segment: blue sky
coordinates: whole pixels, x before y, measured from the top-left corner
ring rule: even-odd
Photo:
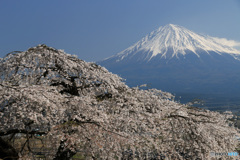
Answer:
[[[161,26],[171,23],[183,26],[195,32],[217,37],[230,39],[240,41],[240,0],[201,0],[197,1],[191,0],[101,0],[43,0],[39,1],[35,0],[0,0],[0,58],[12,51],[23,51],[29,48],[43,43],[58,49],[63,49],[68,53],[78,55],[79,58],[88,61],[97,61],[106,58],[123,50],[132,45],[147,34]]]

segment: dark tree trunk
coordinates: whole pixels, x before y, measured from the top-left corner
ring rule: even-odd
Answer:
[[[60,144],[60,145],[57,152],[56,157],[52,160],[71,160],[71,158],[77,153],[75,152],[74,152],[67,148],[68,149],[64,148],[64,145],[65,141],[61,141]]]
[[[14,148],[9,143],[5,141],[0,137],[0,158],[6,160],[17,160],[18,158],[18,154]]]

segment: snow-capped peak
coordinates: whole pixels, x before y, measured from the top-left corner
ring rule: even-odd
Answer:
[[[233,49],[233,45],[240,45],[240,43],[222,38],[212,37],[205,35],[201,35],[180,26],[172,24],[167,25],[159,28],[149,34],[136,43],[132,46],[114,56],[114,57],[118,57],[118,62],[125,58],[129,55],[134,55],[144,50],[148,55],[146,60],[150,60],[157,55],[159,55],[164,58],[169,57],[177,57],[181,54],[184,55],[188,53],[195,53],[198,57],[200,56],[198,52],[199,50],[208,52],[213,51],[219,54],[224,53],[234,54],[239,55],[240,51],[234,48]]]

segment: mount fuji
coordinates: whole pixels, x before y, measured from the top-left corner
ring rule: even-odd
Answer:
[[[97,63],[114,73],[118,74],[126,79],[126,83],[131,86],[134,86],[144,84],[149,84],[153,87],[174,93],[202,93],[231,95],[240,95],[240,51],[234,48],[234,46],[239,46],[240,43],[232,40],[228,40],[224,38],[217,38],[195,33],[183,27],[176,25],[170,24],[159,28],[149,34],[133,45],[119,53]]]

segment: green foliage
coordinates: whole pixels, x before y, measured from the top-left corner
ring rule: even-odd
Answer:
[[[82,154],[78,152],[79,153],[77,153],[73,156],[73,160],[85,160],[86,158],[86,157],[82,155]]]
[[[238,144],[238,145],[235,150],[236,150],[236,153],[237,151],[239,155],[240,153],[240,144]]]

